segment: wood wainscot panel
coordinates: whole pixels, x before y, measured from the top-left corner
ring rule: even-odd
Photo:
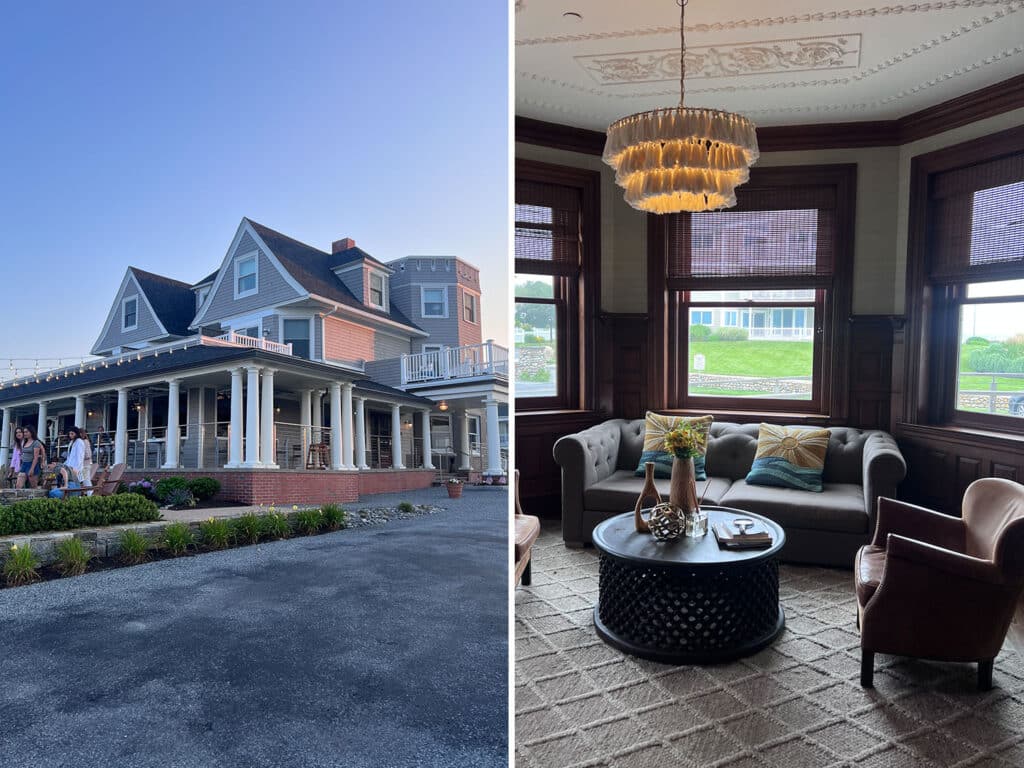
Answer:
[[[973,430],[905,424],[898,424],[895,429],[895,435],[908,465],[908,475],[900,490],[900,496],[908,501],[956,516],[960,515],[963,494],[970,483],[982,477],[1000,477],[1016,481],[1024,475],[1024,438],[1007,436]]]
[[[525,513],[542,517],[560,519],[561,472],[553,457],[553,444],[563,436],[577,432],[599,423],[609,417],[606,413],[594,411],[550,411],[546,412],[517,412],[515,416],[515,455],[516,467],[520,472],[520,495]]]
[[[642,418],[648,407],[649,324],[647,314],[605,313],[601,317],[602,328],[599,365],[602,392],[601,407],[618,418]]]
[[[891,430],[891,411],[894,327],[902,324],[902,318],[884,315],[856,315],[850,319],[850,380],[849,395],[850,399],[849,426],[865,429]]]

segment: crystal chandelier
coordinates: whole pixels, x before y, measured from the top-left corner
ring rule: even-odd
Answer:
[[[625,189],[625,201],[635,209],[660,214],[682,212],[699,212],[730,207],[736,205],[735,188],[749,179],[749,167],[760,157],[754,124],[743,116],[721,110],[685,107],[685,0],[680,3],[680,106],[638,113],[620,119],[609,127],[602,160],[616,171],[616,183]]]

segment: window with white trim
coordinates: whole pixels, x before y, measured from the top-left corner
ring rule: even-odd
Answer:
[[[138,326],[138,298],[134,296],[124,299],[122,306],[122,331],[135,330]]]
[[[244,258],[238,259],[235,263],[235,271],[236,283],[235,298],[240,298],[246,296],[256,294],[258,287],[257,264],[256,256],[252,255]]]
[[[468,292],[464,292],[463,319],[467,322],[476,324],[478,320],[477,315],[477,297],[473,294]]]
[[[421,316],[425,318],[446,318],[448,315],[447,296],[447,289],[444,287],[431,287],[421,286]]]
[[[371,306],[380,309],[386,309],[386,283],[384,274],[372,271],[369,275],[369,302]]]
[[[479,455],[481,448],[480,418],[476,416],[467,415],[469,438],[469,450],[474,455]]]

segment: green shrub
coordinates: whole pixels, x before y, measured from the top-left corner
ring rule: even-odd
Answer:
[[[146,559],[149,546],[149,542],[147,538],[134,529],[128,529],[122,531],[119,536],[120,555],[122,560],[129,564],[137,564],[142,562]]]
[[[232,535],[232,528],[230,524],[227,520],[212,517],[200,524],[200,532],[203,543],[214,549],[224,549],[231,543]]]
[[[703,325],[692,325],[689,330],[689,339],[692,341],[705,341],[710,339],[712,332],[710,327]]]
[[[325,527],[330,530],[335,530],[346,527],[348,522],[348,514],[346,510],[339,505],[333,504],[327,504],[322,506],[320,510]]]
[[[518,371],[516,375],[517,380],[533,382],[549,382],[551,379],[551,374],[547,367],[531,372],[529,371]]]
[[[413,504],[407,501],[404,501],[398,504],[398,510],[403,513],[410,514],[414,512],[415,508]]]
[[[261,522],[263,533],[270,538],[279,539],[287,538],[291,533],[291,528],[287,517],[275,511],[271,511],[261,517]]]
[[[209,499],[216,495],[221,490],[221,485],[219,481],[213,478],[207,477],[200,477],[188,481],[187,486],[197,501],[201,502]]]
[[[523,343],[528,344],[543,344],[545,340],[541,336],[534,334],[524,334]]]
[[[989,340],[983,337],[977,336],[973,336],[966,339],[964,343],[966,345],[973,345],[988,346],[990,342]]]
[[[709,341],[720,341],[724,342],[741,341],[747,341],[749,337],[749,333],[745,328],[729,327],[716,329],[709,337]]]
[[[191,491],[186,488],[176,488],[169,491],[164,499],[164,503],[173,509],[190,509],[196,507],[196,500]]]
[[[163,544],[172,555],[179,556],[185,553],[194,541],[194,535],[187,523],[180,522],[176,522],[169,525],[164,529],[163,536]]]
[[[243,515],[235,519],[233,523],[234,532],[237,538],[245,542],[252,544],[258,543],[263,533],[263,524],[260,517],[255,514],[250,512]]]
[[[318,530],[326,524],[321,509],[307,509],[298,511],[294,516],[296,527],[301,533],[308,534],[315,534]]]
[[[58,567],[64,576],[76,576],[84,573],[93,554],[82,540],[76,537],[71,537],[58,543],[55,548],[58,560]]]
[[[39,560],[27,543],[25,546],[12,545],[5,560],[3,570],[7,584],[11,586],[17,586],[30,583],[38,579],[39,575],[37,570],[40,565]]]
[[[181,477],[170,477],[159,480],[155,486],[155,495],[158,501],[166,504],[170,495],[177,491],[188,490],[188,480]]]
[[[42,531],[58,531],[78,528],[107,526],[137,522],[149,522],[159,519],[160,514],[156,504],[139,494],[127,493],[105,497],[97,496],[76,496],[66,499],[54,499],[48,498],[24,500],[8,506],[0,507],[0,536],[34,533]]]

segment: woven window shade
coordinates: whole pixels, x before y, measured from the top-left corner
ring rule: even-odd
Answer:
[[[937,174],[932,177],[929,198],[930,262],[930,277],[937,282],[959,282],[1024,276],[1024,154],[1001,159]]]
[[[538,182],[517,181],[515,205],[515,255],[518,271],[540,272],[556,274],[571,274],[579,268],[581,252],[581,194],[579,189]]]
[[[810,186],[797,188],[741,188],[737,190],[738,206],[727,211],[673,215],[668,222],[668,252],[667,267],[670,286],[681,289],[700,289],[762,287],[768,282],[775,287],[826,287],[830,285],[835,266],[836,194],[832,186]]]

